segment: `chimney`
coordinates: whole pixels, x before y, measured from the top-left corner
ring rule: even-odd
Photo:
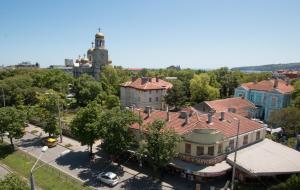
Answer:
[[[185,120],[184,125],[187,124],[188,124],[189,115],[188,112],[184,111],[181,111],[180,114],[180,118],[186,119]]]
[[[236,109],[234,108],[228,108],[228,112],[235,113],[236,113]]]
[[[156,82],[159,82],[159,77],[156,77]]]
[[[148,82],[148,78],[146,77],[142,77],[141,80],[142,85]]]
[[[208,119],[207,123],[209,124],[212,123],[212,113],[208,113]]]
[[[167,117],[166,121],[170,121],[170,115],[169,110],[167,105],[166,109]]]
[[[150,117],[152,109],[150,106],[146,106],[145,109],[145,113],[147,113],[147,117]]]
[[[244,93],[241,97],[241,99],[245,99]]]
[[[225,112],[221,112],[221,116],[220,120],[223,121],[225,120]]]
[[[277,88],[278,86],[278,79],[276,77],[274,80],[274,88]]]
[[[132,83],[133,82],[138,78],[135,76],[131,78]]]
[[[284,81],[286,82],[286,86],[290,85],[289,84],[289,79],[288,78]]]

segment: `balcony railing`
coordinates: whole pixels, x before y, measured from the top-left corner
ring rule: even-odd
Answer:
[[[192,162],[197,164],[206,165],[215,165],[215,164],[220,162],[226,159],[226,155],[212,156],[207,155],[199,156],[194,156],[186,154],[179,153],[178,156],[178,158],[185,161]]]

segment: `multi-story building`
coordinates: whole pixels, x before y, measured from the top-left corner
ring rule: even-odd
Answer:
[[[148,106],[149,106],[155,109],[163,109],[165,108],[164,97],[166,93],[169,88],[172,88],[172,84],[161,79],[157,78],[150,78],[146,77],[138,78],[133,77],[132,80],[121,84],[120,95],[121,93],[121,105],[124,107],[128,107],[133,106],[139,108],[144,108]]]
[[[95,40],[94,44],[92,41],[92,48],[90,48],[87,52],[87,56],[85,55],[82,57],[77,58],[74,64],[73,71],[74,77],[78,77],[83,74],[87,74],[91,75],[97,80],[101,79],[100,78],[99,73],[100,75],[100,71],[103,67],[112,63],[108,56],[108,51],[105,47],[105,43],[104,34],[100,32],[97,32],[95,36]],[[95,47],[93,46],[95,43]]]
[[[259,82],[253,82],[245,83],[235,89],[235,97],[243,97],[255,104],[258,109],[258,117],[266,121],[267,121],[270,115],[273,110],[280,109],[288,106],[291,98],[291,94],[294,90],[293,86],[288,83],[290,82],[279,79],[272,79],[268,80],[264,80]]]
[[[138,142],[144,137],[142,135],[149,124],[158,119],[167,121],[165,127],[173,130],[182,137],[182,141],[178,145],[177,149],[178,155],[170,164],[170,165],[179,170],[194,177],[212,177],[222,175],[231,168],[229,164],[226,163],[225,159],[227,155],[235,150],[235,148],[241,148],[260,141],[264,139],[265,135],[264,127],[259,123],[234,113],[228,112],[224,112],[212,114],[199,114],[199,112],[188,112],[184,111],[180,112],[172,112],[156,110],[152,110],[148,107],[144,110],[135,109],[135,113],[140,116],[143,122],[142,125],[136,123],[131,126],[131,129]],[[236,146],[238,125],[239,127],[239,138],[238,147]]]
[[[205,101],[195,105],[192,107],[201,113],[221,112],[229,112],[227,111],[233,112],[245,117],[252,118],[256,117],[256,106],[251,102],[243,97],[235,97],[231,98],[221,99],[210,101]]]

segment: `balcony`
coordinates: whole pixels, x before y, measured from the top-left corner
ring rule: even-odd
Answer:
[[[194,163],[204,165],[215,165],[215,164],[220,162],[224,160],[225,160],[226,156],[225,154],[217,156],[208,156],[210,155],[196,156],[189,155],[187,154],[179,153],[178,156],[178,158],[185,161]]]

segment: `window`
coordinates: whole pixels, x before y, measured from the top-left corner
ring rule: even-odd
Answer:
[[[214,146],[209,146],[208,149],[208,155],[212,155],[213,157],[214,153]]]
[[[276,106],[276,102],[277,98],[273,96],[272,99],[272,104],[271,102],[272,106]]]
[[[149,94],[153,93],[151,91],[151,90],[149,90]]]
[[[185,146],[185,153],[187,154],[191,154],[191,144],[186,143]]]
[[[219,144],[218,145],[218,154],[224,153],[223,152],[223,144],[221,143]]]
[[[266,97],[267,98],[265,94],[263,98],[263,102],[265,105],[266,101]]]
[[[156,92],[157,94],[159,90],[156,90]]]
[[[156,99],[157,103],[159,100],[159,98],[157,96]]]
[[[256,140],[259,140],[260,138],[260,133],[262,132],[258,131],[256,133]]]
[[[232,151],[234,148],[234,139],[231,139],[229,142],[229,146]]]
[[[251,95],[250,98],[251,101],[254,101],[254,95]]]
[[[248,143],[248,135],[245,135],[243,139],[243,145],[249,144]]]
[[[204,154],[204,147],[202,146],[197,146],[197,153],[196,151],[197,156],[205,155]]]
[[[238,94],[239,97],[243,97],[244,95],[241,93]]]
[[[152,98],[149,98],[149,102],[152,102]]]

